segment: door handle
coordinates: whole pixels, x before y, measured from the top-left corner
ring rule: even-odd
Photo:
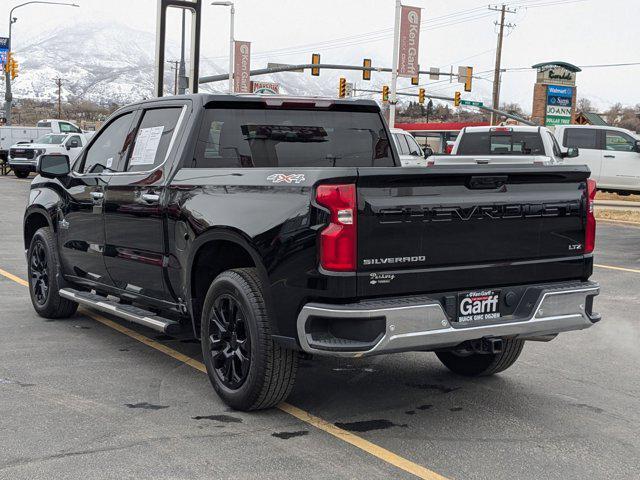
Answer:
[[[159,202],[159,198],[160,198],[159,194],[149,193],[145,193],[141,195],[141,197],[145,202],[150,203],[155,203]]]
[[[90,195],[94,201],[98,201],[103,199],[104,195],[104,192],[94,191],[90,193]]]
[[[609,155],[604,155],[604,158],[615,158],[615,155],[607,154]]]

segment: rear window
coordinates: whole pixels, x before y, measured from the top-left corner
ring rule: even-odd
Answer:
[[[572,128],[565,129],[564,146],[570,148],[597,149],[598,137],[598,130],[594,129]]]
[[[490,132],[466,132],[462,135],[457,154],[462,155],[545,155],[542,139],[538,132]]]
[[[395,166],[384,125],[378,113],[341,111],[270,109],[207,109],[202,126],[194,160],[190,166],[196,168],[309,167],[383,166]]]

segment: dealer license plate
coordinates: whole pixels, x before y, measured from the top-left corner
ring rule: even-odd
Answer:
[[[457,322],[462,323],[466,323],[499,319],[500,315],[499,307],[500,303],[500,290],[477,290],[458,294]]]

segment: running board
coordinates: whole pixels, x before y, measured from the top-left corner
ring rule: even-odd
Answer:
[[[161,317],[149,311],[130,305],[125,305],[96,294],[68,288],[59,289],[59,295],[64,298],[78,303],[84,306],[117,316],[134,323],[145,326],[157,331],[169,334],[173,334],[180,331],[180,326],[179,322]]]

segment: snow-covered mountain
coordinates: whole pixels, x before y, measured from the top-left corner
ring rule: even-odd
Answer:
[[[17,48],[16,57],[20,64],[20,75],[13,83],[15,97],[48,100],[57,99],[56,78],[62,78],[62,100],[74,97],[101,103],[127,103],[153,96],[153,73],[155,49],[155,34],[137,30],[122,24],[92,22],[71,26],[46,33]],[[262,76],[259,80],[284,82],[283,87],[284,93],[304,95],[321,95],[332,94],[336,89],[329,86],[331,76],[327,75],[322,80],[302,74],[290,74],[285,77],[280,75]],[[226,72],[227,68],[206,59],[201,59],[200,69],[202,76]],[[179,46],[169,44],[165,55],[167,59],[179,58]],[[226,81],[200,87],[206,91],[225,91]],[[173,72],[168,65],[165,71],[165,89],[173,88]]]

